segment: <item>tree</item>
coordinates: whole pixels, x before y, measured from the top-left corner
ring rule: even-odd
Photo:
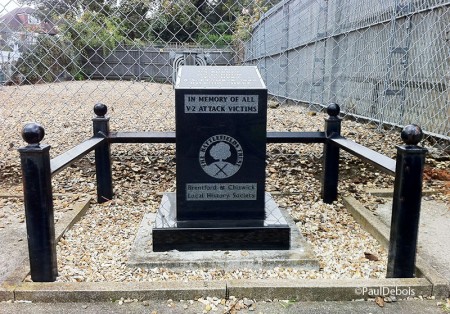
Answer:
[[[151,37],[151,29],[149,21],[147,16],[151,10],[154,1],[130,0],[124,0],[120,2],[120,6],[115,9],[114,15],[116,18],[120,31],[124,36],[130,40],[149,40]]]
[[[132,43],[123,34],[118,24],[114,20],[113,18],[106,16],[100,13],[94,13],[87,11],[77,20],[67,24],[64,28],[65,37],[72,41],[75,48],[82,54],[88,49],[102,49],[104,54],[106,54],[122,43]]]
[[[251,27],[267,9],[281,0],[190,0],[46,0],[19,0],[23,3],[35,6],[39,10],[42,21],[52,19],[57,24],[60,30],[67,31],[66,36],[75,42],[75,46],[82,50],[89,46],[96,48],[100,47],[110,49],[116,43],[149,42],[156,41],[199,44],[218,47],[231,45],[233,42],[246,40],[251,32]]]
[[[61,76],[68,74],[75,75],[79,69],[74,59],[75,52],[71,42],[55,36],[41,35],[37,39],[37,43],[32,49],[25,51],[19,60],[16,65],[16,71],[15,75],[20,75],[25,79],[25,83],[52,82],[56,81]]]
[[[265,12],[282,0],[237,0],[239,1],[225,0],[223,1],[217,0],[202,1],[205,6],[202,12],[205,21],[198,40],[201,44],[209,43],[216,46],[223,46],[230,45],[234,42],[248,39],[250,35],[252,26],[261,16]]]
[[[116,4],[116,0],[19,0],[19,2],[25,5],[30,5],[36,7],[41,14],[41,17],[48,18],[57,16],[59,17],[72,18],[81,16],[84,12],[89,11],[100,13],[108,15],[110,11],[112,6]]]
[[[153,34],[156,39],[166,42],[193,42],[201,24],[202,20],[197,7],[194,5],[193,1],[183,0],[162,0],[159,4],[157,10],[151,19],[152,31]]]

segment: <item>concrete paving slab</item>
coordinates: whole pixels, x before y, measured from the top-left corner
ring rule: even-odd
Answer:
[[[16,228],[7,229],[4,234],[0,234],[0,241],[3,243],[8,243],[12,245],[2,246],[2,255],[0,255],[0,266],[1,271],[0,276],[0,301],[12,299],[11,294],[15,285],[16,284],[22,282],[29,273],[29,263],[27,243],[26,239],[27,237],[25,226],[24,224]],[[91,198],[87,197],[81,201],[74,203],[71,210],[66,212],[56,224],[55,227],[55,231],[56,241],[58,241],[70,227],[84,215],[89,206]],[[17,243],[11,240],[16,239],[18,237],[26,240]]]
[[[0,241],[2,244],[2,253],[0,256],[0,282],[7,280],[11,282],[11,275],[14,274],[17,278],[18,269],[22,269],[24,279],[28,271],[22,267],[28,263],[28,252],[27,241],[26,224],[16,224],[18,225],[10,228],[0,229]],[[56,241],[58,241],[71,226],[82,217],[89,207],[90,197],[81,201],[74,203],[71,210],[64,213],[60,220],[56,223],[55,228]]]
[[[255,302],[250,310],[245,308],[241,309],[236,313],[243,314],[253,313],[268,314],[315,314],[320,313],[353,314],[368,313],[379,314],[404,313],[408,314],[413,313],[429,314],[442,313],[441,307],[436,300],[412,300],[387,303],[382,307],[378,306],[374,301],[319,302],[298,302],[286,300]],[[0,303],[0,314],[13,314],[17,313],[26,314],[44,313],[49,314],[75,314],[84,313],[88,314],[107,313],[134,313],[138,314],[143,313],[162,313],[181,314],[204,313],[205,309],[205,305],[200,302],[195,302],[177,301],[173,302],[153,300],[142,302],[134,302],[119,304],[119,302],[113,302],[91,303],[86,302],[72,303]],[[230,313],[224,306],[218,305],[216,311],[210,311],[210,313]]]
[[[450,236],[450,209],[444,203],[424,198],[421,204],[421,208],[417,251],[429,264],[450,281],[450,257],[448,243]],[[392,207],[392,199],[386,198],[385,203],[378,206],[374,213],[385,225],[390,226]]]
[[[25,223],[13,223],[15,224],[8,225],[4,228],[0,228],[0,241],[2,244],[2,251],[0,255],[0,282],[4,281],[9,275],[20,263],[28,253],[26,227]]]
[[[253,269],[280,267],[294,267],[300,269],[319,270],[319,263],[311,247],[301,234],[291,217],[286,212],[280,211],[291,229],[291,250],[259,250],[195,251],[183,252],[174,250],[166,252],[153,252],[152,243],[152,232],[157,214],[152,213],[148,213],[144,216],[137,233],[135,241],[131,249],[127,264],[132,267],[144,267],[148,268],[161,267],[168,267],[178,270],[197,268],[219,268],[227,270],[240,269],[244,268]]]
[[[277,280],[253,281],[246,280],[224,281],[191,282],[187,283],[177,282],[155,283],[151,282],[131,283],[114,282],[86,283],[21,283],[20,280],[13,282],[4,282],[0,291],[0,298],[3,294],[3,300],[10,299],[13,292],[16,300],[26,300],[37,302],[90,302],[116,300],[127,298],[140,300],[195,299],[202,296],[217,296],[223,298],[234,295],[261,300],[268,299],[290,299],[298,301],[305,300],[346,300],[370,298],[374,293],[388,291],[407,291],[411,294],[424,296],[435,295],[437,286],[429,283],[429,273],[427,278],[395,279],[383,279],[315,280],[281,281]],[[379,225],[386,227],[377,217],[369,217]],[[426,275],[429,270],[423,266],[421,269]],[[418,259],[418,264],[426,262]],[[385,236],[385,231],[378,234]],[[437,279],[442,278],[435,273]],[[367,216],[366,212],[360,211]],[[402,294],[398,298],[402,298]]]
[[[346,207],[357,221],[383,245],[388,249],[389,245],[390,229],[390,215],[392,203],[387,200],[388,204],[383,204],[384,212],[382,213],[372,212],[367,209],[353,197],[344,197],[343,201]],[[430,265],[430,261],[437,259],[429,254],[425,259],[419,246],[416,261],[416,276],[422,276],[428,279],[433,284],[433,295],[439,298],[450,296],[450,284],[445,271],[450,271],[450,263],[445,265],[441,264],[441,270],[444,269],[443,274],[436,268]],[[439,229],[447,229],[436,238],[425,241],[442,241],[444,244],[448,239],[444,239],[441,235],[449,231],[448,227],[450,223],[445,220],[440,220],[436,221],[436,217],[428,218],[440,225]],[[433,208],[434,204],[426,203],[422,205],[422,210],[426,213],[428,208]],[[420,228],[419,230],[419,242],[420,240]],[[384,214],[384,218],[379,218]],[[444,249],[444,253],[449,251]],[[448,255],[446,259],[450,258]]]

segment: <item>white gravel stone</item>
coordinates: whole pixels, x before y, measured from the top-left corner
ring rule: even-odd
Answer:
[[[343,206],[341,197],[332,204],[324,204],[320,199],[320,185],[322,144],[269,144],[267,150],[266,187],[280,206],[288,210],[300,230],[319,258],[320,271],[308,271],[280,267],[256,270],[242,269],[231,271],[216,269],[195,269],[184,271],[173,271],[167,268],[144,269],[126,267],[127,257],[143,215],[157,210],[163,192],[175,190],[175,146],[168,144],[114,144],[112,148],[114,191],[115,198],[103,204],[93,203],[84,217],[57,244],[59,282],[144,281],[179,281],[249,279],[384,278],[386,271],[387,252],[371,235],[361,228]],[[16,87],[4,87],[0,97],[5,114],[1,118],[4,127],[18,136],[0,135],[2,142],[11,145],[0,145],[0,190],[13,194],[21,194],[19,155],[15,149],[25,144],[20,138],[20,130],[25,121],[37,120],[45,127],[46,135],[43,142],[52,146],[51,153],[53,157],[91,136],[92,108],[96,99],[102,99],[109,109],[112,131],[174,131],[174,100],[172,86],[151,83],[107,82],[68,82],[63,83]],[[387,188],[393,186],[393,179],[343,151],[341,156],[340,195],[353,195],[369,209],[374,209],[382,200],[365,192],[370,188]],[[53,178],[53,192],[71,195],[63,197],[55,197],[55,220],[80,196],[88,194],[95,198],[95,175],[93,155],[89,154]],[[268,130],[285,131],[323,131],[325,113],[311,115],[301,106],[272,104],[268,110]],[[353,121],[343,121],[343,135],[391,157],[396,156],[395,144],[402,144],[398,132],[378,132],[370,126]],[[8,223],[19,223],[24,219],[22,202],[18,199],[0,199],[0,228],[5,228]],[[434,197],[448,203],[448,187],[440,180],[425,180],[425,188],[439,191]],[[33,97],[33,108],[17,108],[14,104],[23,96]],[[426,162],[438,169],[449,169],[450,162],[431,160]],[[251,299],[246,303],[227,304],[228,308],[251,307]],[[206,300],[210,312],[220,304],[220,300]],[[49,105],[59,112],[58,116],[43,113]],[[365,252],[378,257],[377,261],[366,259]],[[73,97],[74,90],[79,90],[79,97]],[[54,99],[66,99],[59,102]]]

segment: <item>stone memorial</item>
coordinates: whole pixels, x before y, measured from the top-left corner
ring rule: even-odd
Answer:
[[[178,221],[217,220],[221,221],[232,220],[249,220],[254,224],[261,224],[265,217],[264,208],[267,108],[267,91],[255,67],[187,67],[181,68],[175,90],[176,122],[176,139],[177,217]]]
[[[153,229],[153,251],[178,250],[182,251],[199,250],[244,249],[289,249],[290,241],[290,228],[271,196],[265,190],[266,133],[267,115],[267,90],[257,68],[252,66],[215,67],[201,66],[182,66],[178,72],[175,87],[176,127],[176,193],[165,193]]]

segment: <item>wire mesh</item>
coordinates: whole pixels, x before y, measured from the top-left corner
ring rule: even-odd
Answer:
[[[1,0],[0,5],[1,64],[0,69],[0,118],[3,139],[12,147],[21,146],[20,129],[26,121],[42,122],[49,129],[45,142],[69,146],[91,135],[90,119],[93,103],[100,102],[107,104],[114,118],[112,127],[119,130],[174,130],[174,95],[172,85],[175,70],[182,64],[232,65],[253,64],[258,66],[272,96],[277,102],[303,105],[303,112],[318,110],[330,101],[340,103],[344,115],[370,125],[376,124],[379,132],[412,123],[419,124],[430,137],[435,148],[448,154],[449,142],[448,43],[450,30],[450,1],[397,0],[383,1],[337,0],[250,0],[230,1],[208,0],[122,0],[118,1],[76,0]],[[69,129],[72,136],[65,136],[64,140],[53,141],[52,133],[63,133]],[[283,130],[283,123],[278,123],[275,113],[273,129]],[[315,129],[321,129],[323,125],[315,125]]]
[[[175,117],[173,81],[178,68],[183,65],[257,65],[269,90],[268,131],[323,131],[326,114],[319,111],[330,102],[340,103],[343,116],[350,118],[342,124],[342,134],[391,157],[395,156],[395,144],[401,142],[399,134],[390,131],[396,127],[411,123],[420,124],[428,136],[426,146],[444,156],[442,165],[437,159],[431,164],[446,167],[450,156],[448,88],[449,72],[450,0],[334,0],[46,0],[0,0],[0,189],[20,193],[20,168],[17,148],[25,145],[20,135],[25,122],[40,122],[47,131],[43,143],[51,145],[52,158],[91,136],[94,103],[107,104],[112,131],[175,131]],[[75,237],[88,246],[73,252],[99,251],[99,241],[103,238],[108,254],[81,264],[82,255],[73,259],[66,245],[58,245],[60,260],[77,269],[77,280],[83,279],[86,263],[92,270],[109,268],[111,255],[125,256],[133,233],[128,231],[138,224],[146,211],[163,210],[166,205],[160,194],[175,190],[175,144],[115,144],[112,149],[114,198],[108,205],[94,205],[95,217],[88,216],[84,226],[74,230]],[[323,145],[268,144],[267,148],[265,188],[294,219],[303,234],[319,247],[318,255],[325,260],[342,260],[342,252],[355,251],[351,256],[352,263],[369,249],[372,253],[382,251],[363,236],[358,236],[358,241],[331,241],[332,237],[345,238],[346,233],[354,239],[356,230],[342,204],[324,205],[320,200]],[[371,188],[392,188],[394,180],[342,151],[340,167],[341,190],[367,202],[366,207],[375,208],[378,204],[366,191]],[[94,155],[90,154],[64,170],[63,175],[52,178],[53,192],[73,195],[96,194]],[[122,260],[112,267],[120,270],[104,276],[102,272],[92,271],[97,279],[119,281],[124,277]],[[68,267],[59,267],[63,281],[75,278]],[[332,278],[341,278],[343,270],[327,266]],[[373,272],[378,276],[384,268],[367,267],[360,272]],[[55,204],[65,211],[71,201],[63,200]],[[428,186],[444,190],[448,185],[427,182]],[[278,217],[269,213],[270,223],[279,223]],[[87,239],[83,235],[95,235],[96,239]],[[359,246],[354,251],[347,243]]]
[[[428,134],[447,140],[447,150],[449,137],[448,72],[448,38],[450,15],[448,1],[311,1],[291,0],[279,3],[261,17],[252,30],[251,39],[246,42],[245,63],[258,65],[271,93],[281,99],[305,104],[311,108],[332,101],[340,104],[344,113],[362,120],[376,122],[380,128],[387,125],[391,127],[402,126],[412,123],[419,124]]]

